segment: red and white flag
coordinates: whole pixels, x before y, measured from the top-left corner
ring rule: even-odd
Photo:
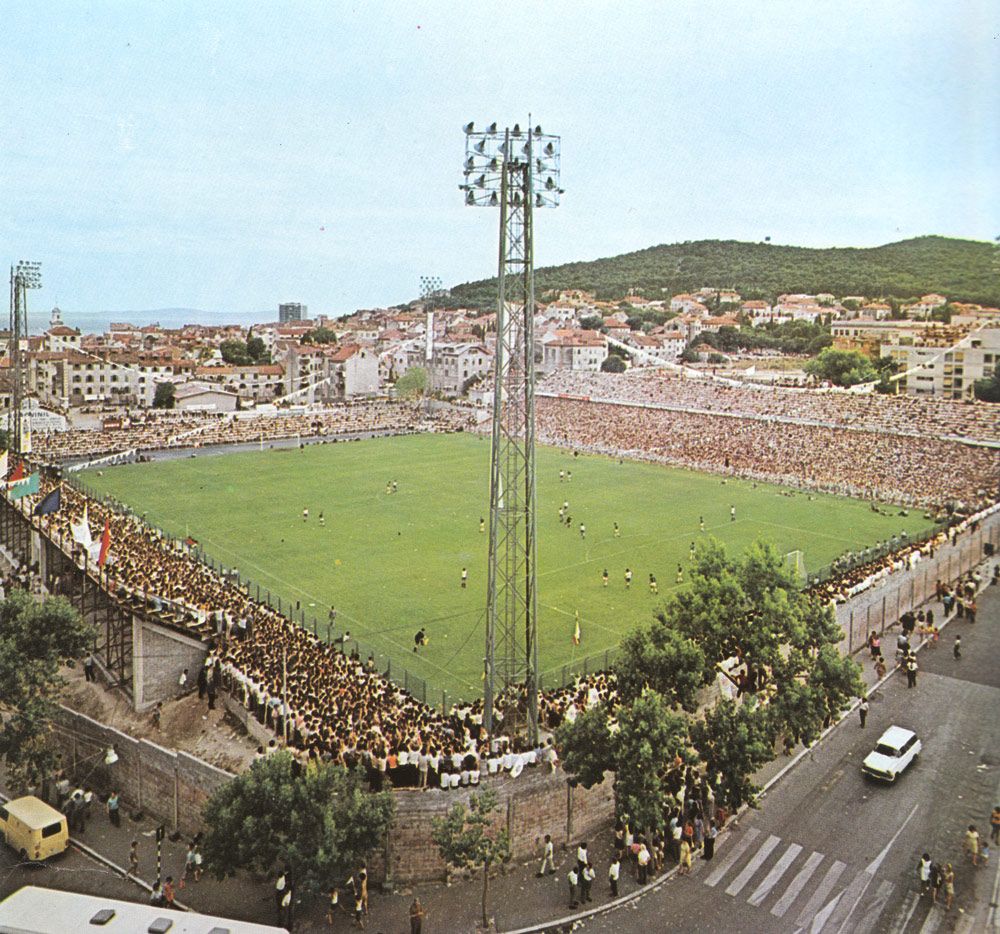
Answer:
[[[99,567],[103,567],[107,559],[111,542],[110,527],[110,521],[106,517],[104,528],[100,540],[100,549],[97,562]]]

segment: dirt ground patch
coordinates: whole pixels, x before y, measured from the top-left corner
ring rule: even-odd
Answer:
[[[111,689],[99,682],[86,683],[81,664],[71,668],[65,667],[60,671],[67,684],[61,700],[65,705],[98,721],[135,737],[147,739],[163,747],[181,750],[232,773],[242,772],[252,761],[257,745],[234,718],[227,714],[220,701],[214,710],[207,710],[207,702],[198,698],[196,690],[178,699],[164,702],[160,727],[154,727],[151,713],[136,714],[123,692]]]

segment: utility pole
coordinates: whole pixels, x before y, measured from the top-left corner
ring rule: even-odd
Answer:
[[[8,424],[8,448],[19,455],[30,453],[30,420],[28,427],[29,434],[27,443],[24,436],[23,411],[25,396],[25,360],[22,353],[22,342],[27,342],[28,335],[27,312],[27,290],[41,288],[41,264],[37,262],[21,261],[11,267],[10,326],[10,350],[12,388]]]
[[[493,706],[498,691],[512,690],[523,682],[526,693],[525,710],[509,706],[504,715],[505,731],[514,734],[523,729],[530,744],[538,741],[538,685],[535,484],[533,208],[555,207],[559,204],[560,137],[544,134],[540,126],[523,131],[518,124],[499,131],[495,123],[479,132],[472,123],[465,126],[466,150],[463,190],[467,206],[500,207],[498,288],[490,481],[490,524],[484,676],[484,724],[491,738],[494,734]]]

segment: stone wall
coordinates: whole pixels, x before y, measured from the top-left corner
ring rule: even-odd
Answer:
[[[128,811],[142,810],[187,835],[202,829],[201,810],[212,792],[234,776],[183,752],[168,750],[146,740],[138,740],[67,708],[62,708],[52,737],[76,783],[87,785],[103,796],[117,788]],[[480,787],[496,790],[499,801],[497,819],[510,833],[514,858],[529,858],[539,853],[545,833],[551,834],[557,846],[575,844],[609,821],[614,813],[611,776],[591,790],[570,786],[561,770],[553,774],[539,766],[513,779],[505,775],[484,780]],[[457,802],[467,802],[472,788],[451,791],[404,789],[396,790],[397,814],[385,852],[372,855],[371,867],[373,880],[406,883],[444,880],[446,870],[431,839],[432,820],[442,816]],[[113,744],[119,761],[110,767],[104,763],[106,749]]]
[[[232,775],[186,753],[166,749],[146,740],[139,740],[65,707],[60,710],[53,734],[53,740],[76,783],[89,786],[103,796],[117,788],[128,810],[142,810],[186,834],[193,834],[202,828],[201,815],[203,805],[214,790],[230,780]],[[105,752],[113,744],[119,760],[113,765],[105,765]]]
[[[133,650],[133,705],[138,712],[147,709],[157,702],[172,699],[183,693],[177,681],[184,669],[188,669],[188,690],[195,686],[198,672],[203,665],[208,649],[205,643],[181,633],[133,616],[132,638]]]

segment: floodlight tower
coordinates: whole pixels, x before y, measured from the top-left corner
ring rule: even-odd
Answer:
[[[39,262],[20,261],[11,268],[10,325],[10,345],[9,354],[11,361],[12,384],[10,413],[8,421],[8,443],[11,450],[18,454],[30,453],[25,450],[22,423],[22,412],[25,393],[25,363],[21,350],[21,342],[28,338],[27,311],[27,290],[41,288],[41,266]]]
[[[434,386],[433,376],[434,372],[433,355],[434,351],[434,300],[440,295],[442,288],[442,281],[440,277],[432,276],[420,276],[420,293],[426,316],[425,335],[425,348],[424,352],[426,376],[425,391],[426,410],[430,413],[430,396]]]
[[[490,482],[490,524],[484,682],[484,724],[491,738],[494,734],[493,705],[497,690],[526,685],[526,711],[508,709],[504,726],[512,734],[524,727],[529,741],[537,742],[538,682],[535,485],[533,208],[557,207],[560,194],[560,137],[544,134],[540,125],[523,131],[519,125],[499,130],[496,123],[479,132],[471,122],[465,126],[466,146],[463,190],[467,206],[500,207],[498,289]]]

